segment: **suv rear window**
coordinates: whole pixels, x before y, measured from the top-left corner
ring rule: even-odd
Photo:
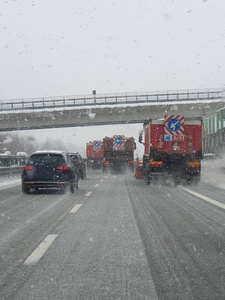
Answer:
[[[62,155],[54,154],[39,154],[31,156],[28,163],[32,165],[66,165],[64,157]]]
[[[70,155],[72,161],[79,160],[80,159],[78,155]]]

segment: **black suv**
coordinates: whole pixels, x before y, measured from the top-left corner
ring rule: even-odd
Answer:
[[[79,153],[69,153],[70,160],[71,164],[73,164],[75,168],[76,168],[78,172],[78,176],[82,179],[86,178],[86,162],[81,156]]]
[[[57,189],[61,192],[65,192],[68,186],[70,187],[70,190],[73,194],[76,184],[75,179],[75,168],[69,162],[69,157],[67,153],[63,151],[35,151],[30,157],[27,163],[24,168],[21,176],[22,184],[22,191],[27,194],[33,188],[37,190],[42,189]]]

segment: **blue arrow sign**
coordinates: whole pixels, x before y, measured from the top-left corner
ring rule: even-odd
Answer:
[[[96,148],[100,146],[100,143],[99,142],[95,142],[95,144],[94,144]]]
[[[179,120],[178,120],[174,118],[172,118],[168,123],[168,127],[171,131],[175,131],[179,130],[181,125]]]
[[[123,141],[121,137],[118,137],[115,139],[115,143],[118,145],[120,145],[122,142]]]

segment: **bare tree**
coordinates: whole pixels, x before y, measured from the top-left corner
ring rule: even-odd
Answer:
[[[27,138],[22,137],[17,133],[2,133],[4,134],[0,134],[0,153],[4,153],[7,151],[9,151],[12,155],[16,155],[17,152],[27,152],[25,153],[30,154],[33,152],[37,149],[38,145],[34,137],[30,136]]]
[[[67,150],[64,144],[61,140],[54,140],[47,138],[49,139],[45,139],[47,140],[39,146],[39,149],[46,150],[60,150],[64,151],[64,150],[66,151]]]

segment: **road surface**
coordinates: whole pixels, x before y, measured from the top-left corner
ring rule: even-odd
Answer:
[[[207,299],[225,299],[225,205],[224,188],[213,183],[208,174],[203,175],[199,185],[188,185],[182,184],[176,187],[172,185],[163,186],[159,184],[147,186],[143,180],[137,180],[130,174],[103,174],[100,170],[87,173],[87,179],[80,181],[78,190],[74,193],[59,194],[55,192],[22,194],[20,182],[0,189],[0,209],[1,213],[0,226],[0,271],[1,299],[61,299]]]

